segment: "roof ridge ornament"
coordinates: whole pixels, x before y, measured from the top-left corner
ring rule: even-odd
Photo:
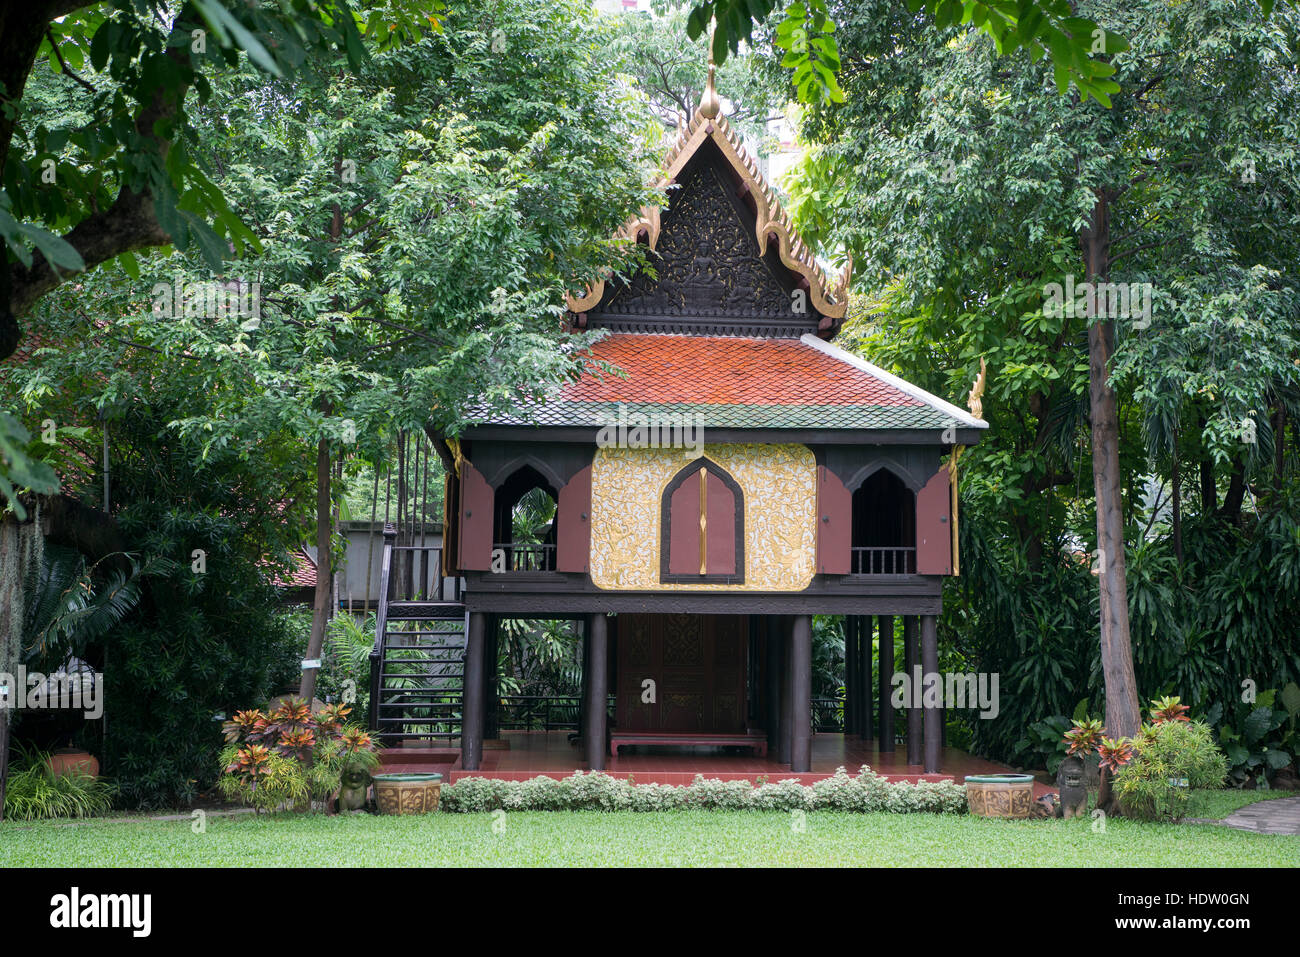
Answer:
[[[987,380],[987,367],[985,357],[980,357],[980,371],[974,382],[971,390],[968,395],[968,407],[975,418],[983,419],[982,400]]]
[[[698,111],[705,119],[713,119],[718,117],[721,111],[721,103],[715,88],[715,65],[710,54],[706,84]]]
[[[755,237],[760,257],[774,244],[781,262],[805,281],[812,305],[824,318],[819,334],[829,336],[847,313],[853,258],[834,279],[823,270],[810,249],[796,232],[790,213],[783,208],[776,193],[764,177],[757,157],[751,155],[721,109],[721,100],[716,89],[716,67],[711,51],[706,84],[694,116],[679,115],[677,133],[663,160],[664,174],[659,183],[662,188],[671,185],[706,140],[711,138],[732,166],[755,206]],[[644,207],[617,232],[616,238],[636,242],[643,235],[653,252],[660,234],[660,207]],[[568,311],[581,315],[599,305],[607,282],[603,277],[592,282],[581,295],[565,294]]]

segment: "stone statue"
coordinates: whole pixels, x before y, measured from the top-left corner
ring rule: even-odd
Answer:
[[[1086,816],[1088,808],[1088,793],[1085,783],[1085,768],[1083,760],[1077,756],[1072,755],[1065,758],[1058,769],[1057,782],[1060,798],[1062,816],[1067,819],[1078,816]]]
[[[366,769],[350,763],[344,766],[341,776],[341,787],[339,793],[339,811],[358,811],[366,808],[367,794],[371,778],[369,773]]]

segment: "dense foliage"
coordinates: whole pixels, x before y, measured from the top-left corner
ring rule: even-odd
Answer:
[[[177,248],[124,261],[57,290],[37,306],[45,347],[3,373],[10,394],[22,396],[30,421],[108,423],[114,515],[129,554],[170,559],[177,570],[146,588],[139,611],[106,638],[110,725],[106,761],[130,805],[181,802],[212,781],[220,735],[214,716],[263,699],[300,674],[301,634],[281,615],[272,583],[315,521],[329,555],[332,509],[343,503],[338,479],[366,460],[381,461],[396,427],[454,432],[485,405],[514,407],[573,373],[581,337],[561,340],[562,293],[624,255],[609,238],[628,211],[646,201],[644,145],[658,140],[637,99],[603,68],[600,29],[586,4],[505,0],[450,12],[442,34],[374,50],[362,66],[341,57],[291,81],[267,76],[237,60],[210,81],[220,95],[192,105],[204,123],[184,130],[188,151],[210,166],[212,180],[256,239],[237,268],[217,273],[197,250]],[[68,490],[98,504],[97,434],[67,443],[78,455]],[[87,93],[45,98],[49,125],[85,120]],[[325,593],[311,638],[324,640]]]
[[[1300,13],[1288,6],[1267,18],[1254,2],[1225,0],[1195,5],[1082,3],[1077,11],[1129,37],[1132,47],[1109,58],[1121,87],[1110,108],[1056,91],[1050,64],[1000,56],[987,38],[964,24],[936,32],[892,2],[833,4],[847,102],[811,110],[804,128],[813,146],[791,185],[800,226],[833,255],[853,254],[859,290],[845,337],[866,355],[942,396],[963,396],[986,359],[988,436],[961,458],[961,578],[949,583],[941,629],[949,666],[1001,674],[1002,709],[995,719],[966,722],[975,747],[995,757],[1039,764],[1046,754],[1025,730],[1051,716],[1106,710],[1098,641],[1098,506],[1090,461],[1088,309],[1053,309],[1052,285],[1082,284],[1091,226],[1105,213],[1107,280],[1150,295],[1107,317],[1117,332],[1109,377],[1118,394],[1118,482],[1134,672],[1141,696],[1178,692],[1199,715],[1230,710],[1248,680],[1257,688],[1280,687],[1300,676],[1296,612],[1300,605],[1300,483],[1295,460],[1296,416],[1300,411],[1300,139],[1295,134]]]

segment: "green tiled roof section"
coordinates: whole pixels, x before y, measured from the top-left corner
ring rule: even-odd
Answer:
[[[930,406],[916,405],[857,405],[835,404],[791,405],[740,405],[669,403],[664,404],[575,402],[559,399],[539,408],[534,416],[493,416],[479,424],[596,427],[618,424],[622,408],[628,416],[694,415],[703,428],[905,430],[944,429],[954,424],[947,414]]]

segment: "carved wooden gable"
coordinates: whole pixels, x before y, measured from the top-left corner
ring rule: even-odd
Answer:
[[[662,213],[658,241],[650,256],[657,276],[643,270],[627,282],[613,280],[607,284],[602,299],[590,314],[590,325],[634,326],[640,332],[667,326],[711,333],[737,331],[734,326],[759,319],[757,325],[742,331],[772,334],[802,334],[816,329],[820,317],[788,268],[782,264],[775,243],[761,254],[755,234],[755,213],[742,201],[741,186],[715,145],[706,142],[684,169],[669,192],[670,204]]]

